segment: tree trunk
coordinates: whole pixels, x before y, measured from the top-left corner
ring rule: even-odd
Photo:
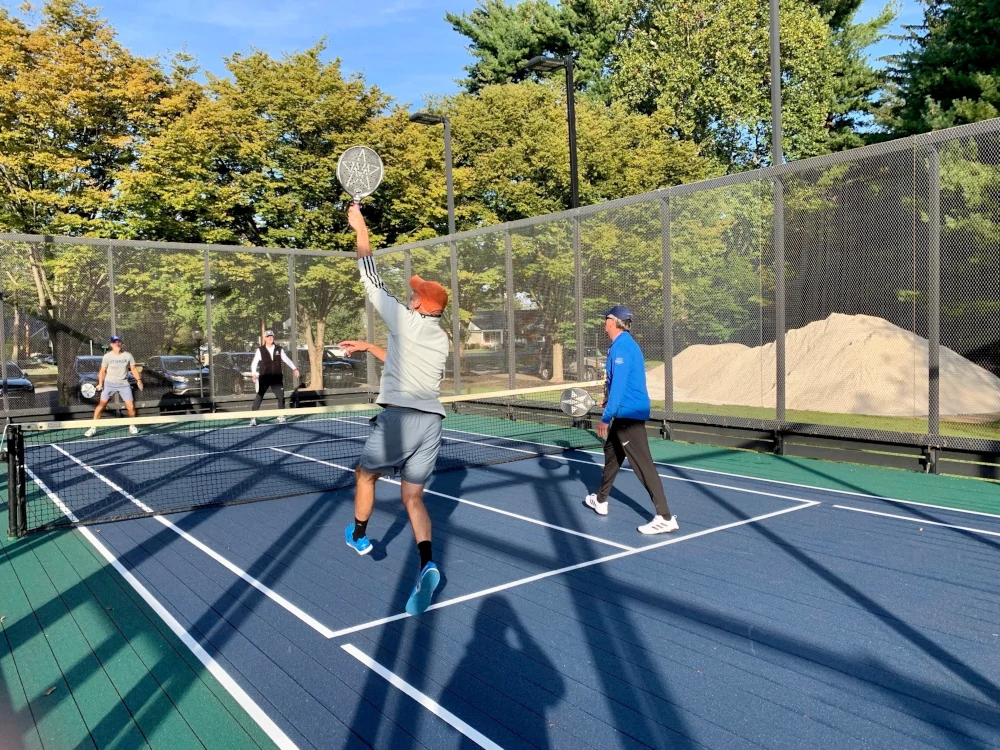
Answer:
[[[25,361],[30,357],[31,351],[31,317],[25,308],[20,309],[21,320],[23,327],[23,339],[22,350]]]
[[[21,309],[14,305],[12,306],[13,314],[12,329],[9,359],[17,363],[20,354],[21,314]],[[27,359],[28,355],[27,349],[30,348],[26,342],[25,347],[25,354],[24,358]],[[6,326],[6,319],[1,323]],[[2,356],[8,356],[5,351]]]
[[[554,342],[552,348],[553,359],[552,368],[552,383],[560,383],[564,382],[563,349],[563,344],[560,342]]]
[[[310,372],[308,386],[309,390],[321,390],[323,386],[323,360],[326,320],[316,320],[316,329],[314,334],[312,322],[307,318],[303,321],[310,364]]]

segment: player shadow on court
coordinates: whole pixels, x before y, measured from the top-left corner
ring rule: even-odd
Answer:
[[[595,461],[593,465],[597,467],[584,477],[584,465],[574,462],[564,462],[543,456],[538,462],[540,467],[549,470],[561,469],[567,466],[569,467],[569,478],[579,483],[587,489],[587,493],[596,492],[600,483],[602,465]],[[652,510],[613,486],[609,498],[620,504],[630,508],[643,523],[649,519]],[[584,497],[581,497],[579,503],[585,506]],[[623,468],[629,465],[627,461],[623,463]],[[586,529],[576,528],[581,531]]]
[[[504,701],[516,696],[521,704],[530,706],[531,711],[522,711],[509,719],[494,715],[495,719],[511,728],[534,747],[545,750],[551,747],[548,734],[548,712],[566,695],[565,681],[555,665],[524,626],[518,613],[506,596],[495,594],[481,600],[472,627],[472,639],[467,643],[465,652],[444,689],[439,702],[446,707],[458,697],[481,695],[486,700]]]

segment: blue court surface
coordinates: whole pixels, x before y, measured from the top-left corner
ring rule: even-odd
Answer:
[[[681,525],[676,534],[643,538],[635,529],[651,516],[651,502],[633,473],[621,472],[605,518],[582,505],[601,475],[600,455],[573,452],[435,475],[425,499],[434,523],[434,555],[444,575],[433,609],[415,619],[401,613],[417,572],[417,553],[395,483],[380,481],[369,532],[375,552],[361,558],[343,543],[344,528],[353,518],[352,489],[100,525],[84,531],[217,673],[280,746],[306,748],[723,748],[952,748],[1000,748],[1000,516],[950,510],[850,493],[660,465],[668,500]],[[287,460],[314,464],[327,458],[330,447],[318,442],[286,449]],[[61,487],[86,479],[85,467],[64,468]]]

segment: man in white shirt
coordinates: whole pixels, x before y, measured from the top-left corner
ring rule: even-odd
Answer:
[[[440,284],[415,276],[409,281],[413,291],[408,308],[389,293],[378,273],[372,256],[367,229],[359,207],[353,204],[348,213],[349,224],[357,233],[357,253],[362,281],[368,298],[385,323],[389,335],[386,350],[365,341],[344,341],[339,345],[349,354],[366,350],[385,363],[377,403],[385,409],[375,418],[356,470],[355,519],[345,530],[345,541],[359,554],[367,554],[373,548],[365,533],[374,505],[375,484],[382,474],[401,475],[401,498],[408,515],[420,555],[420,569],[417,582],[406,605],[406,612],[416,616],[426,610],[440,581],[440,573],[432,558],[431,521],[423,502],[423,488],[434,469],[440,445],[444,409],[439,400],[440,385],[449,351],[449,339],[440,325],[440,318],[448,303],[448,293]]]
[[[285,403],[282,363],[287,364],[293,371],[297,383],[299,376],[299,370],[279,346],[274,345],[274,330],[266,330],[264,337],[264,344],[257,349],[251,364],[251,375],[256,388],[256,395],[252,407],[252,411],[258,411],[266,392],[269,388],[278,400],[279,409],[284,409]],[[277,421],[282,424],[286,419],[279,415]],[[257,424],[256,419],[252,419],[250,423],[252,427]]]

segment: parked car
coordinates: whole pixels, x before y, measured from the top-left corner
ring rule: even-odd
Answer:
[[[324,347],[322,364],[323,370],[323,389],[353,388],[358,380],[356,375],[357,361],[364,361],[365,354],[356,354],[354,358],[347,358],[339,347],[332,345]],[[307,347],[299,347],[297,355],[300,372],[300,380],[302,384],[308,382],[310,369],[310,356]],[[286,383],[288,378],[286,367]]]
[[[100,399],[100,392],[94,392],[89,396],[84,394],[92,392],[83,386],[89,384],[96,387],[98,380],[103,357],[98,355],[82,355],[75,358],[73,367],[74,381],[74,391],[78,398],[82,401],[96,404]],[[132,388],[134,398],[138,399],[136,381],[129,371],[126,376]]]
[[[31,381],[24,374],[15,362],[7,361],[7,377],[0,392],[5,392],[10,410],[32,408],[34,404],[34,387]]]
[[[147,359],[142,370],[142,376],[145,389],[144,398],[148,400],[164,396],[194,397],[211,394],[208,368],[201,367],[195,358],[189,355],[157,355]]]
[[[252,393],[254,389],[250,367],[254,354],[250,352],[221,352],[212,357],[212,367],[214,371],[216,392],[220,395],[230,395],[239,396],[245,393]]]
[[[31,362],[38,365],[49,365],[56,366],[56,361],[54,356],[50,354],[32,353],[30,357]]]

